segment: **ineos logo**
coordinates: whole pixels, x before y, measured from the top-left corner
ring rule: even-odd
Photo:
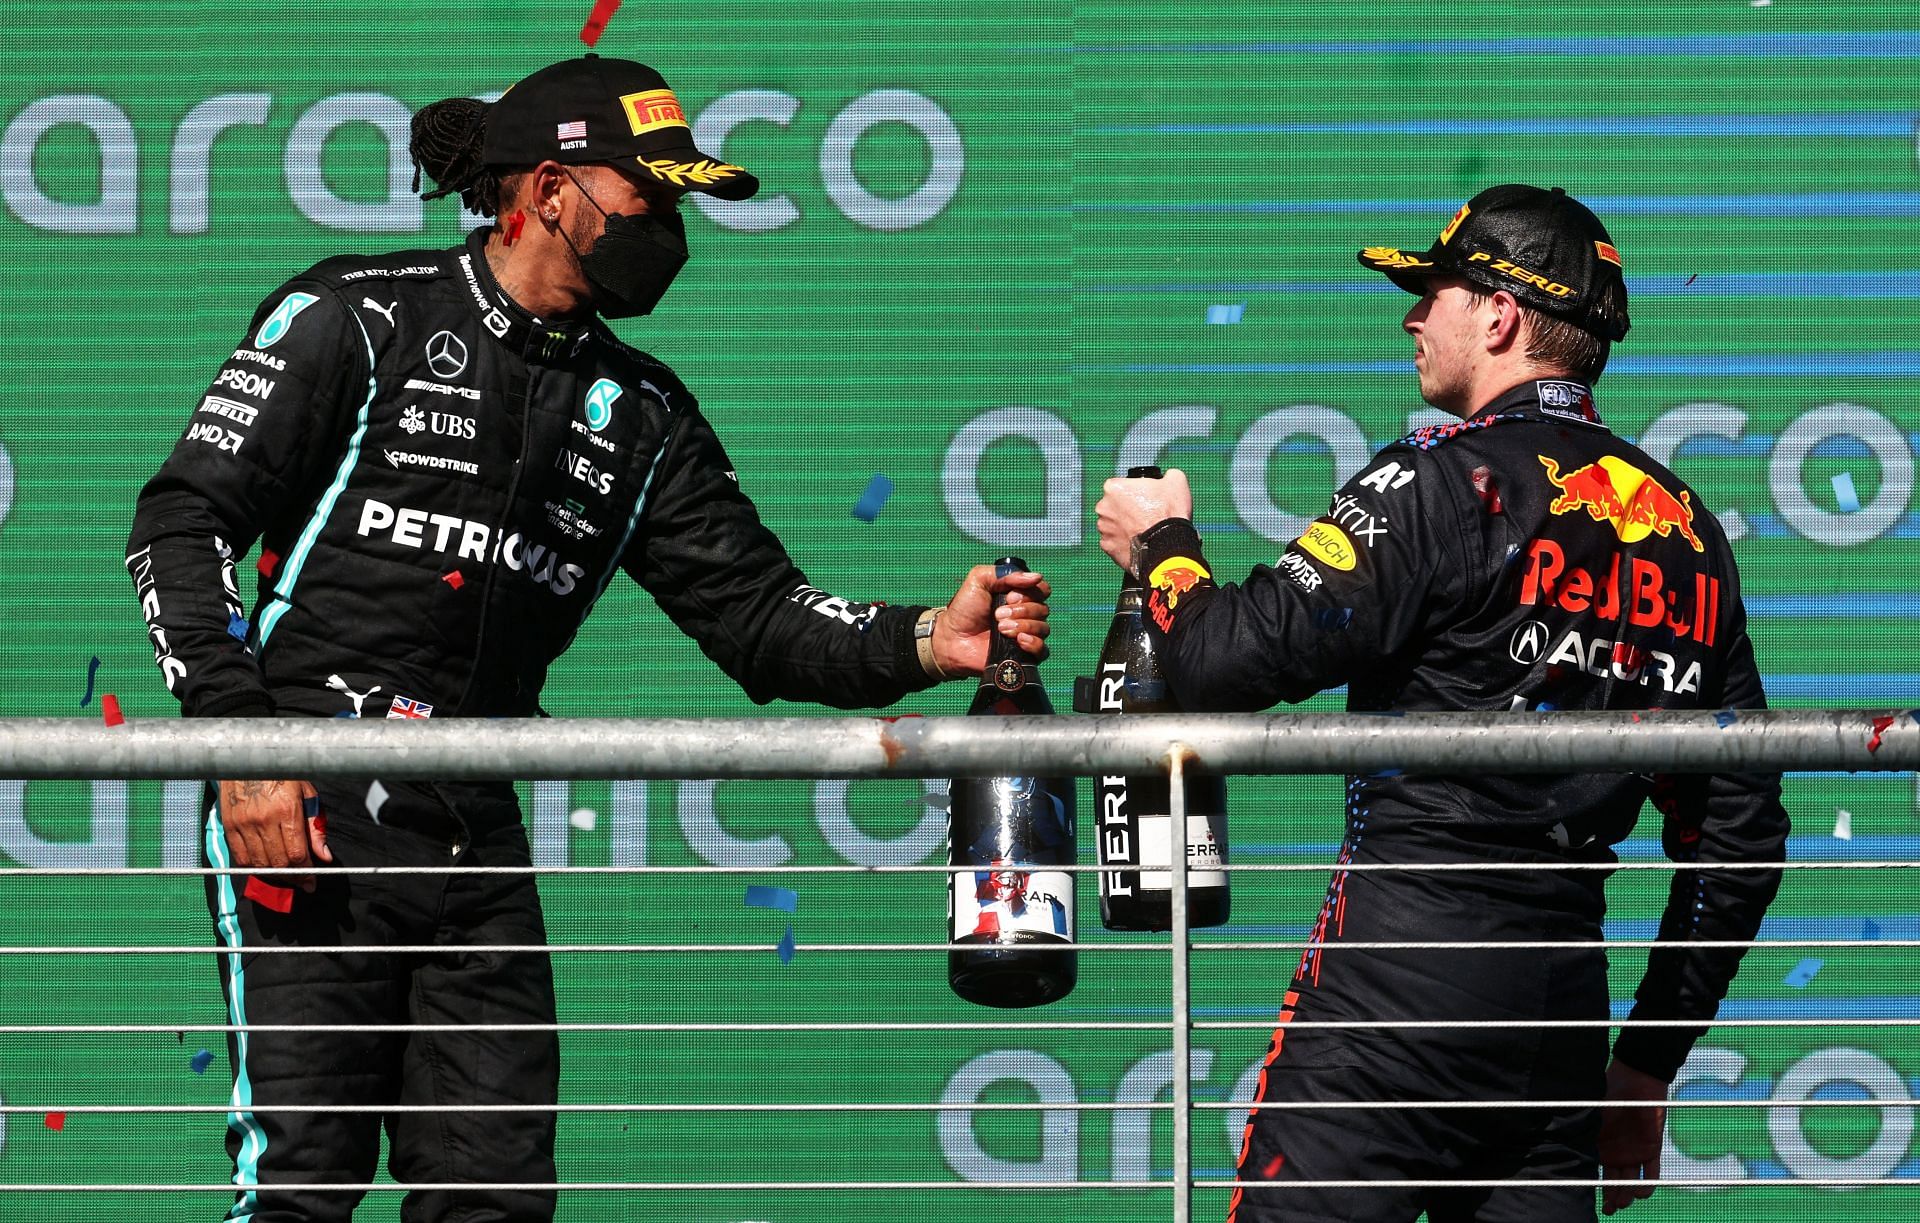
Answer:
[[[429,368],[439,378],[453,378],[465,370],[468,359],[468,352],[464,343],[450,332],[443,329],[430,338],[426,345],[425,351]]]
[[[1550,630],[1540,621],[1530,620],[1524,622],[1515,629],[1510,641],[1510,656],[1520,665],[1531,666],[1544,655],[1550,639]]]

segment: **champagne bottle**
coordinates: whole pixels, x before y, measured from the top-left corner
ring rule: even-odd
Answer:
[[[1076,862],[1074,778],[956,778],[950,786],[949,865],[973,868],[950,875],[948,915],[951,941],[970,945],[949,952],[949,982],[956,995],[978,1004],[1012,1008],[1044,1004],[1068,995],[1076,982],[1076,953],[1070,950],[1074,936],[1074,874],[1046,869]],[[1037,676],[1037,660],[996,629],[992,634],[987,665],[968,712],[970,716],[1048,716],[1054,712]],[[995,563],[999,575],[1027,571],[1024,561],[1010,556]]]
[[[1095,837],[1099,866],[1119,868],[1098,873],[1102,923],[1110,930],[1163,931],[1172,929],[1170,847],[1173,842],[1169,779],[1162,774],[1099,776],[1095,786]],[[1141,577],[1124,575],[1114,616],[1100,656],[1099,675],[1076,684],[1076,710],[1088,713],[1166,713],[1180,710],[1168,690],[1145,619],[1146,587]],[[1187,826],[1184,839],[1189,870],[1188,910],[1191,927],[1224,925],[1230,915],[1230,885],[1223,867],[1228,854],[1225,779],[1188,774],[1184,781]],[[1159,467],[1135,467],[1128,470],[1128,478],[1161,478]]]

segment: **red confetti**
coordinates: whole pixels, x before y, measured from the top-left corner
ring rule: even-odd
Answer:
[[[66,1117],[65,1112],[50,1112],[45,1115],[44,1122],[47,1129],[54,1131],[63,1131]]]
[[[459,570],[455,570],[443,575],[442,580],[446,582],[450,587],[456,590],[460,589],[464,584],[464,580],[463,576]]]
[[[1897,720],[1891,716],[1884,716],[1872,719],[1872,733],[1867,748],[1871,752],[1876,752],[1881,745],[1883,733]]]
[[[516,210],[506,221],[502,227],[503,231],[502,237],[503,245],[511,246],[519,239],[525,220],[524,210]]]
[[[271,577],[277,568],[281,557],[271,549],[263,549],[257,562],[257,570],[262,576]]]
[[[284,914],[290,912],[293,906],[294,894],[292,889],[267,883],[257,877],[249,877],[243,895],[265,907]]]
[[[596,0],[588,18],[580,33],[581,40],[590,48],[595,45],[611,18],[620,6],[621,0]]]
[[[1276,1156],[1266,1164],[1263,1170],[1263,1177],[1271,1180],[1284,1165],[1285,1159],[1284,1154]]]
[[[1498,515],[1503,513],[1503,503],[1489,467],[1483,465],[1475,468],[1470,474],[1473,486],[1488,515]]]
[[[102,695],[101,702],[105,724],[110,727],[122,725],[125,721],[115,695],[109,693]]]

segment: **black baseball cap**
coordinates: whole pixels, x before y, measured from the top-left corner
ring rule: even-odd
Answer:
[[[1622,260],[1605,227],[1592,211],[1558,187],[1548,190],[1519,183],[1486,188],[1456,211],[1431,248],[1417,256],[1393,247],[1369,247],[1359,252],[1357,259],[1411,293],[1424,294],[1426,278],[1436,275],[1458,276],[1486,289],[1508,291],[1523,304],[1572,322],[1607,340],[1620,340],[1629,331]]]
[[[543,68],[508,89],[488,110],[481,159],[489,166],[530,166],[549,159],[564,164],[606,163],[632,168],[662,184],[732,200],[744,200],[758,192],[758,180],[746,170],[697,150],[683,107],[658,71],[637,62],[588,54]]]

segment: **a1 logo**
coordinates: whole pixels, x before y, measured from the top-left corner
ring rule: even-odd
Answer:
[[[1403,469],[1397,461],[1390,461],[1385,465],[1361,478],[1359,484],[1383,494],[1391,488],[1396,489],[1403,487],[1415,478],[1416,472],[1410,467]]]

